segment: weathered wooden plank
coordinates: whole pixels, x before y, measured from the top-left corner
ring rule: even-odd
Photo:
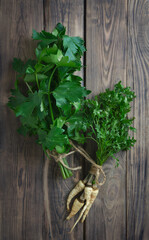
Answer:
[[[105,1],[87,0],[86,9],[87,12],[86,27],[87,58],[86,59],[87,66],[86,77],[86,86],[93,91],[93,95],[95,95],[109,87],[112,89],[113,85],[120,80],[126,86],[126,82],[127,36],[127,23],[126,19],[127,9],[127,1],[118,0],[112,1]],[[114,168],[115,164],[113,160],[108,160],[103,167],[107,176],[106,184],[102,188],[90,212],[86,221],[86,231],[85,235],[87,240],[92,239],[101,239],[108,240],[113,239],[117,240],[126,238],[126,216],[125,212],[126,196],[125,189],[126,157],[126,153],[120,153],[119,156],[120,160],[120,164],[119,168]],[[88,150],[93,157],[94,155],[94,149],[93,145],[87,146]]]
[[[149,221],[149,166],[148,162],[149,156],[148,148],[149,144],[149,83],[149,16],[149,1],[141,0],[135,1],[128,1],[128,71],[127,84],[132,86],[137,96],[134,103],[134,112],[135,120],[134,125],[137,130],[135,134],[137,141],[134,148],[128,153],[127,170],[127,235],[127,239],[139,239],[144,240],[148,239],[149,233],[148,223]]]
[[[1,0],[0,21],[1,22],[0,29],[1,33],[0,48],[1,67],[0,76],[1,87],[0,90],[0,101],[1,123],[0,138],[1,142],[0,151],[1,156],[0,165],[0,239],[7,240],[11,239],[14,240],[26,239],[31,240],[38,239],[42,239],[42,219],[43,207],[42,184],[42,169],[43,163],[41,147],[36,144],[34,138],[25,138],[19,135],[16,131],[19,125],[19,121],[17,121],[13,113],[6,105],[10,92],[10,88],[14,87],[15,75],[11,65],[13,57],[18,57],[23,59],[27,59],[33,55],[33,48],[34,44],[32,40],[31,41],[32,28],[39,30],[43,29],[43,5],[42,0],[34,1],[25,1],[21,0],[7,1]]]
[[[46,229],[52,240],[53,239],[63,240],[68,239],[77,239],[78,240],[83,239],[83,225],[78,225],[75,229],[72,234],[68,233],[74,223],[74,219],[70,220],[69,222],[65,221],[67,215],[66,210],[66,201],[68,194],[77,182],[80,177],[81,177],[81,173],[77,172],[78,173],[74,172],[74,176],[67,180],[63,180],[58,166],[56,162],[46,160],[46,165],[44,173],[45,186],[44,191],[45,189],[45,203],[47,211],[46,214],[47,222]],[[79,1],[79,0],[72,1],[68,0],[64,1],[59,0],[53,1],[55,0],[45,0],[45,9],[44,7],[45,15],[45,28],[47,31],[51,31],[59,21],[67,28],[67,34],[74,36],[79,36],[83,37],[83,33],[84,29],[83,27],[84,23],[83,22],[84,18],[83,14],[84,14],[84,0]],[[78,161],[76,156],[74,160],[74,158],[69,158],[69,162],[71,166],[75,166],[80,165],[80,155]],[[47,173],[47,168],[50,170]],[[48,183],[46,182],[48,179]],[[47,235],[47,239],[49,239]]]

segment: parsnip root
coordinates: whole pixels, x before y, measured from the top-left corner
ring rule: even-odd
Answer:
[[[67,200],[67,210],[71,209],[70,208],[70,206],[69,206],[71,201],[74,196],[75,196],[85,188],[85,183],[84,185],[83,181],[80,180],[75,187],[70,193]]]
[[[67,218],[67,220],[68,220],[74,216],[81,210],[80,214],[77,220],[74,224],[71,230],[71,233],[75,227],[80,220],[81,218],[81,222],[84,222],[88,214],[90,209],[98,194],[99,190],[97,187],[100,184],[96,183],[98,182],[99,173],[100,175],[99,169],[97,169],[93,166],[92,166],[90,171],[86,178],[82,181],[80,180],[73,190],[70,193],[67,200],[67,208],[69,211],[69,206],[72,199],[74,197],[79,193],[83,192],[78,199],[76,198],[72,206],[71,212]],[[82,211],[81,209],[82,207]]]
[[[70,233],[71,233],[81,218],[85,211],[87,207],[86,205],[85,205],[82,210],[77,220],[74,224],[72,228],[71,229]]]
[[[75,199],[75,200],[72,207],[71,211],[69,215],[66,219],[68,220],[74,216],[83,206],[84,205],[84,201],[82,202],[77,199]]]
[[[83,202],[83,204],[84,206],[77,220],[73,226],[70,232],[72,232],[75,227],[83,215],[86,210],[86,209],[90,202],[91,196],[93,190],[91,186],[86,186],[82,195],[81,197],[80,195],[80,199],[83,199],[84,203],[86,200],[85,206]],[[77,209],[77,206],[76,207]]]
[[[81,221],[83,223],[86,218],[88,213],[90,209],[98,194],[99,190],[100,189],[93,189],[91,196],[90,201],[85,211]]]

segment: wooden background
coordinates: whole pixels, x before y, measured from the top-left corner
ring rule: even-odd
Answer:
[[[1,117],[0,128],[0,152],[1,156],[0,163],[0,240],[77,240],[149,240],[149,161],[148,157],[149,139],[149,64],[149,0],[143,0],[26,0],[0,0],[0,8],[0,64],[0,113]],[[137,129],[135,136],[137,140],[134,148],[126,153],[120,153],[120,166],[116,170],[114,161],[109,160],[104,167],[107,177],[107,182],[101,189],[100,193],[89,214],[88,218],[84,224],[79,223],[71,235],[69,231],[74,222],[74,218],[69,222],[65,221],[66,215],[66,197],[77,181],[86,174],[89,167],[82,158],[81,163],[85,169],[82,175],[78,172],[71,179],[63,181],[61,177],[60,171],[55,162],[49,162],[44,156],[40,146],[35,143],[34,138],[25,138],[19,135],[16,131],[18,123],[13,113],[6,105],[10,91],[14,85],[15,75],[11,65],[13,57],[26,59],[32,55],[35,44],[31,39],[32,29],[51,31],[58,22],[62,22],[67,28],[67,33],[74,36],[80,36],[85,39],[87,52],[83,60],[87,67],[82,72],[84,79],[84,84],[96,94],[108,87],[112,88],[115,83],[121,80],[124,85],[129,85],[135,90],[137,97],[132,107],[132,113],[136,118],[134,124]],[[77,165],[78,163],[78,155],[70,159]],[[87,145],[88,153],[94,154],[92,147]]]

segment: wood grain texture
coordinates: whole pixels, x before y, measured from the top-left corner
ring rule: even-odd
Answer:
[[[3,240],[26,240],[24,239],[33,240],[42,239],[42,220],[43,206],[42,183],[42,171],[43,163],[41,147],[36,144],[34,139],[21,137],[16,131],[18,127],[19,121],[17,121],[13,113],[6,105],[10,92],[10,88],[14,87],[15,75],[12,69],[12,61],[13,57],[18,57],[24,60],[32,56],[34,43],[31,39],[32,28],[39,30],[41,30],[43,26],[43,6],[42,1],[17,1],[5,1],[1,0],[0,20],[1,24],[0,25],[1,38],[0,43],[0,57],[1,61],[0,78],[0,110],[1,114],[0,135],[1,144],[0,147],[0,204],[0,239]]]
[[[134,148],[128,153],[127,182],[127,239],[132,240],[147,240],[149,236],[149,230],[148,226],[149,218],[149,162],[148,164],[149,157],[149,153],[148,149],[149,143],[149,1],[142,0],[138,1],[128,1],[128,69],[127,84],[133,87],[137,97],[134,103],[134,112],[135,120],[134,125],[138,131],[134,134],[137,141]]]
[[[47,234],[49,231],[50,238],[46,237],[46,239],[70,240],[72,239],[83,240],[83,225],[78,225],[75,229],[71,235],[69,232],[74,223],[74,219],[67,221],[65,220],[68,213],[66,211],[66,200],[69,193],[74,186],[81,177],[82,179],[81,171],[77,172],[78,173],[74,172],[74,176],[69,179],[65,180],[62,179],[60,170],[57,164],[52,159],[49,163],[48,181],[47,190],[45,186],[45,192],[48,191],[48,195],[45,200],[48,207],[49,204],[49,209],[47,208],[47,215],[49,219],[49,229],[47,230]],[[51,31],[59,21],[65,26],[67,30],[66,34],[73,36],[78,36],[83,37],[84,31],[84,0],[79,1],[79,0],[72,1],[68,0],[64,1],[60,0],[52,1],[54,0],[45,0],[44,10],[45,12],[45,27],[46,31]],[[70,157],[68,161],[72,167],[73,166],[82,165],[80,156],[76,155],[75,154],[75,158]],[[83,70],[81,74],[83,76]]]
[[[127,1],[105,1],[87,0],[86,9],[86,32],[87,52],[86,61],[87,65],[86,78],[86,86],[93,91],[93,96],[104,90],[108,87],[112,88],[115,83],[121,80],[124,85],[126,85],[126,81],[127,37],[127,23],[126,19],[127,9]],[[86,222],[85,235],[85,239],[96,239],[113,240],[126,239],[126,210],[125,206],[126,202],[125,181],[125,175],[126,153],[122,153],[118,155],[120,160],[120,164],[119,168],[115,169],[115,161],[110,160],[104,165],[104,169],[107,176],[107,181],[101,189],[97,198],[97,199],[91,209]],[[93,157],[95,151],[92,145],[88,145],[87,149]]]
[[[148,240],[149,232],[148,224],[149,220],[149,153],[148,149],[149,141],[149,16],[149,0],[72,0],[37,0],[27,1],[19,0],[8,1],[0,0],[0,30],[1,34],[0,45],[0,111],[1,115],[0,122],[0,240],[77,240],[127,240]],[[85,163],[79,156],[69,157],[70,166],[84,165],[86,169],[84,173],[78,172],[71,178],[67,180],[62,180],[61,173],[56,163],[47,159],[43,160],[44,156],[41,147],[36,144],[34,138],[25,138],[16,132],[19,124],[13,113],[6,105],[10,92],[10,88],[14,87],[15,75],[11,65],[13,57],[18,57],[22,59],[26,59],[32,56],[35,44],[31,39],[32,29],[51,31],[59,21],[67,27],[67,33],[73,36],[80,36],[86,39],[87,52],[85,61],[87,65],[85,76],[86,87],[94,92],[92,96],[108,88],[112,89],[113,85],[121,79],[124,85],[131,86],[137,94],[130,116],[135,116],[134,126],[138,129],[134,135],[137,140],[135,147],[126,153],[119,153],[120,165],[116,170],[114,161],[110,160],[105,164],[104,169],[107,176],[107,182],[101,189],[84,225],[79,223],[72,234],[68,233],[76,218],[66,222],[66,201],[68,194],[77,182],[88,170],[91,165]],[[86,147],[88,152],[95,157],[95,149],[93,144],[89,143]]]

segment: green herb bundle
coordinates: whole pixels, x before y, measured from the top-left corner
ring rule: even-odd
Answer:
[[[131,111],[130,102],[135,98],[135,94],[131,91],[129,87],[124,88],[120,81],[117,85],[116,83],[114,90],[111,91],[107,88],[105,92],[101,93],[92,100],[88,100],[84,101],[83,111],[88,122],[88,126],[89,126],[87,135],[95,142],[96,142],[97,148],[96,154],[97,158],[97,164],[101,165],[110,157],[116,158],[117,163],[117,167],[119,160],[113,155],[122,150],[128,150],[132,146],[133,146],[136,141],[134,138],[129,136],[129,130],[135,131],[135,129],[131,126],[133,122],[134,118],[128,119],[127,113]]]
[[[59,23],[51,34],[44,31],[38,33],[33,29],[33,39],[39,41],[35,50],[36,56],[35,60],[29,59],[25,64],[21,60],[15,58],[13,62],[13,68],[18,73],[16,82],[15,83],[15,89],[11,90],[12,95],[9,100],[8,106],[14,111],[17,117],[20,117],[21,127],[17,130],[22,134],[36,135],[38,138],[37,142],[41,144],[46,154],[47,149],[51,151],[54,149],[58,154],[67,153],[70,151],[71,146],[69,142],[69,138],[81,141],[80,130],[86,131],[86,129],[75,129],[75,125],[73,123],[69,128],[68,121],[74,114],[80,110],[81,106],[81,100],[91,92],[81,86],[82,78],[74,74],[74,72],[81,69],[82,65],[80,60],[85,50],[84,41],[79,37],[70,37],[65,34],[65,27]],[[69,177],[72,175],[71,171],[66,168],[60,163],[63,178]],[[69,165],[64,157],[63,158],[65,165]]]
[[[136,141],[134,138],[129,136],[129,130],[136,131],[132,126],[134,118],[128,118],[128,114],[131,109],[130,105],[135,97],[134,92],[130,90],[130,87],[124,87],[120,82],[115,85],[113,90],[105,89],[107,90],[91,99],[86,99],[86,96],[91,92],[81,85],[82,78],[74,74],[74,73],[82,68],[81,58],[85,50],[84,41],[79,37],[71,37],[65,34],[66,29],[62,24],[58,23],[52,33],[43,31],[39,33],[33,30],[33,39],[38,41],[35,51],[36,58],[33,60],[30,59],[25,63],[20,60],[15,58],[13,62],[13,67],[17,74],[15,85],[15,89],[11,90],[12,95],[9,99],[8,105],[15,113],[16,117],[20,118],[21,125],[18,131],[24,135],[36,135],[38,144],[41,144],[44,151],[48,157],[54,157],[58,162],[64,179],[73,176],[65,156],[67,156],[76,151],[83,155],[92,165],[89,173],[84,180],[80,180],[76,186],[71,192],[67,201],[67,208],[69,211],[69,204],[73,197],[82,192],[79,198],[76,198],[73,204],[72,209],[67,219],[69,219],[77,213],[82,208],[79,218],[72,228],[72,230],[81,218],[83,223],[99,191],[98,185],[102,185],[105,181],[106,177],[102,167],[103,163],[110,157],[116,158],[116,164],[118,167],[119,161],[114,155],[122,150],[128,150]],[[96,159],[93,160],[81,146],[81,144],[86,143],[88,139],[92,140],[96,146]],[[103,174],[103,183],[98,183],[99,174]]]

